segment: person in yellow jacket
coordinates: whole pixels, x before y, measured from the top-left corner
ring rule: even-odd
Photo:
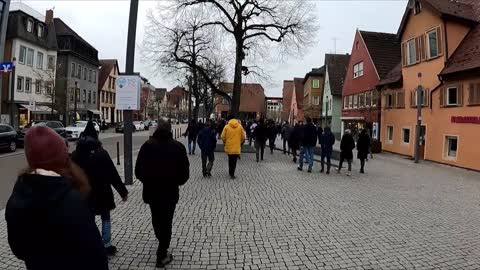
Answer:
[[[229,168],[229,172],[231,179],[235,179],[235,172],[237,161],[240,155],[241,151],[241,146],[244,141],[246,136],[243,128],[239,120],[235,119],[233,115],[228,116],[228,122],[225,126],[221,134],[221,138],[224,144],[224,149],[228,156]]]

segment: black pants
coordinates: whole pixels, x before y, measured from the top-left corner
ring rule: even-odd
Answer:
[[[299,149],[295,148],[291,148],[291,152],[293,156],[293,161],[296,162],[297,160],[297,150]]]
[[[269,141],[269,145],[271,153],[272,155],[274,150],[275,144],[275,138],[270,138]]]
[[[160,202],[158,203],[150,204],[151,213],[152,217],[152,223],[155,234],[159,242],[157,253],[157,260],[162,260],[166,256],[168,249],[170,245],[172,230],[172,225],[176,204],[177,203],[171,202]]]
[[[365,163],[366,159],[360,159],[361,169],[359,170],[363,172],[364,171]]]
[[[264,158],[265,142],[255,141],[256,157],[257,163],[259,160],[259,154],[260,156],[262,161]]]
[[[229,170],[229,174],[231,177],[235,176],[235,172],[238,158],[239,158],[239,155],[228,155]]]
[[[321,156],[321,171],[324,171],[324,167],[325,157],[327,161],[327,172],[330,172],[331,164],[331,158],[332,152],[322,151]]]
[[[352,159],[346,159],[342,157],[340,157],[339,165],[338,170],[339,172],[342,168],[343,162],[346,160],[348,164],[348,169],[349,173],[351,171]]]
[[[201,154],[202,164],[202,169],[203,175],[210,174],[213,166],[214,158],[214,152],[208,153],[204,153],[203,150]],[[208,163],[207,165],[207,161],[208,159]]]
[[[286,154],[288,152],[290,152],[290,148],[288,144],[288,140],[284,139],[283,140],[283,153]]]

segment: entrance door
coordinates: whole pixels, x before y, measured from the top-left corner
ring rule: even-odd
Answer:
[[[426,126],[422,125],[420,131],[420,140],[419,155],[419,159],[424,160],[425,158],[425,154],[426,136]]]

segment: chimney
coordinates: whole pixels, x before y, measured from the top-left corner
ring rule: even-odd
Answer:
[[[54,22],[53,21],[54,16],[53,18],[54,12],[53,14],[53,9],[50,9],[46,11],[45,22],[48,25]]]

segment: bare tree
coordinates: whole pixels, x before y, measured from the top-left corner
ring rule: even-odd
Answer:
[[[230,34],[234,41],[235,55],[233,98],[230,111],[236,115],[239,111],[242,76],[250,73],[249,67],[244,66],[244,62],[249,53],[257,51],[263,51],[271,43],[278,43],[281,54],[299,53],[312,41],[313,33],[315,29],[316,21],[312,2],[303,0],[292,0],[288,1],[278,0],[177,0],[173,7],[180,13],[192,8],[201,8],[210,12],[208,21],[202,27],[211,26],[222,29],[224,33]]]

